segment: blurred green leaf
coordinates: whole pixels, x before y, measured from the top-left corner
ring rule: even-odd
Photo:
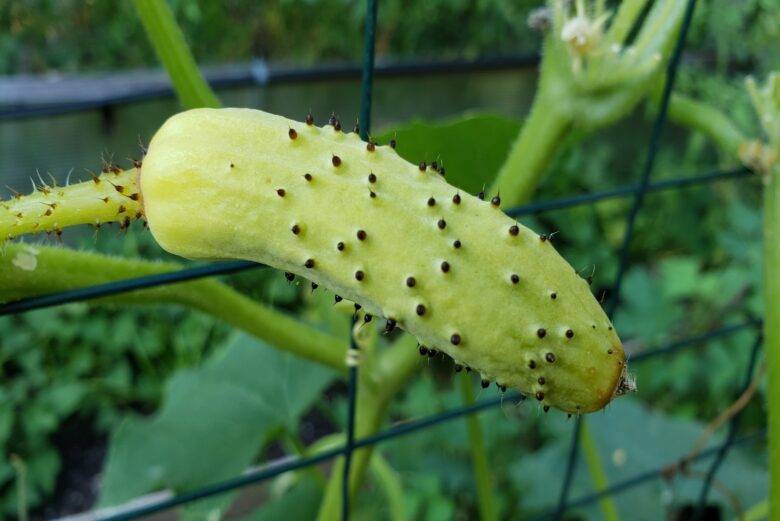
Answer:
[[[666,259],[661,265],[660,272],[660,279],[662,283],[662,291],[665,298],[670,299],[674,299],[685,298],[696,292],[699,282],[699,264],[696,259],[687,257]]]
[[[622,304],[615,316],[615,324],[624,338],[638,337],[650,345],[656,344],[667,338],[681,316],[682,311],[678,303],[665,298],[657,276],[652,275],[645,267],[635,267],[629,271],[624,280],[621,292],[621,298]],[[652,320],[647,319],[652,316]]]
[[[688,454],[705,426],[699,423],[675,418],[648,409],[635,399],[621,398],[611,404],[603,414],[587,415],[588,421],[610,484],[614,484],[675,461]],[[557,503],[562,470],[565,466],[570,440],[567,435],[512,465],[511,474],[523,487],[523,505],[535,511],[551,508]],[[660,477],[641,486],[632,488],[614,497],[620,511],[625,517],[639,521],[665,519],[667,514],[660,499],[671,489],[677,504],[697,501],[701,485],[701,479],[679,477],[667,482]],[[742,449],[736,448],[729,453],[716,478],[745,504],[751,504],[766,496],[768,478],[765,464],[748,457]],[[570,496],[572,499],[594,492],[586,467],[580,462],[575,473]],[[602,519],[596,502],[585,508],[577,509],[584,519]],[[692,469],[699,471],[708,467],[711,459],[692,464]],[[709,445],[722,442],[722,436],[714,436]],[[565,422],[564,417],[560,416],[549,421]]]
[[[42,404],[49,410],[61,418],[65,417],[77,410],[78,407],[87,390],[86,386],[82,383],[74,381],[61,380],[51,384],[42,390],[39,398]]]
[[[322,495],[322,489],[311,477],[305,477],[297,483],[289,490],[279,497],[271,498],[260,508],[253,513],[243,518],[242,521],[275,521],[284,519],[295,520],[306,520],[315,519]]]
[[[163,486],[179,491],[191,490],[203,485],[236,476],[251,463],[262,445],[274,431],[282,427],[295,428],[299,419],[334,377],[333,372],[318,365],[284,354],[253,338],[240,334],[235,337],[221,355],[214,357],[200,369],[179,371],[171,380],[161,411],[149,418],[128,418],[113,435],[105,468],[105,480],[100,503],[104,505],[116,504]]]
[[[435,161],[446,169],[446,178],[448,182],[472,194],[484,189],[493,180],[520,128],[520,122],[495,115],[481,114],[469,114],[453,120],[436,123],[418,121],[385,131],[376,137],[379,143],[386,143],[395,138],[397,142],[396,150],[403,158],[414,164]]]
[[[41,402],[34,402],[21,411],[21,420],[24,431],[27,437],[31,440],[47,435],[53,431],[58,425],[58,418],[54,411]]]

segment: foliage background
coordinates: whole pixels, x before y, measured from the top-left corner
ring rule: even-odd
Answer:
[[[129,411],[151,414],[182,380],[210,371],[240,342],[224,325],[204,316],[169,307],[108,309],[77,304],[0,319],[0,404],[0,444],[7,459],[18,454],[22,465],[0,465],[0,509],[10,516],[18,509],[17,479],[25,475],[28,503],[40,517],[88,507],[95,495],[83,473],[73,474],[73,449],[85,441],[96,450],[92,472],[98,471],[106,437]],[[650,196],[639,223],[617,326],[634,351],[760,314],[760,217],[756,182],[724,184]],[[363,2],[341,0],[196,2],[176,0],[170,2],[199,63],[239,61],[260,57],[302,65],[360,58]],[[6,74],[102,71],[154,66],[155,59],[130,2],[8,1],[0,5],[0,52],[0,72]],[[780,5],[772,0],[700,1],[677,88],[724,110],[750,135],[756,135],[752,112],[741,85],[744,74],[780,68],[780,54],[772,51],[780,37]],[[527,13],[541,2],[434,0],[423,2],[391,0],[381,3],[378,49],[381,58],[470,57],[533,52],[541,39],[526,27]],[[616,406],[625,417],[661,422],[658,436],[643,441],[641,454],[650,462],[671,460],[674,448],[730,403],[741,376],[751,338],[746,334],[719,340],[688,353],[644,364],[639,370],[642,402]],[[539,418],[531,409],[509,405],[479,417],[488,436],[504,514],[543,507],[557,489],[559,477],[550,471],[568,432],[556,419]],[[433,520],[476,515],[464,425],[459,424],[396,442],[382,452],[403,478],[407,512],[419,519]],[[548,198],[631,183],[643,155],[653,108],[645,106],[625,122],[585,139],[575,135],[562,149],[540,194]],[[559,248],[575,266],[596,267],[596,291],[606,290],[612,280],[627,203],[610,201],[526,220],[535,230],[560,231]],[[300,444],[342,429],[345,404],[338,384],[329,385],[329,402],[318,402],[315,392],[283,422],[254,442],[253,460],[301,450]],[[230,283],[252,296],[343,330],[346,314],[331,310],[328,295],[311,297],[302,287],[287,284],[280,274],[269,271],[231,277]],[[423,415],[457,405],[449,361],[436,360],[414,380],[392,413],[397,419]],[[727,165],[701,136],[669,127],[655,179],[691,174]],[[166,258],[139,229],[124,237],[105,234],[68,239],[85,248],[148,258]],[[417,124],[392,130],[401,144],[429,142],[446,130],[472,140],[475,124],[517,126],[521,113],[511,122]],[[753,452],[730,461],[734,484],[747,495],[762,488],[763,466]],[[278,484],[268,495],[290,502],[280,489],[298,494],[294,502],[316,504],[318,474],[301,477],[301,486]],[[608,442],[609,435],[625,435],[625,426],[603,421],[595,427],[606,458],[622,441]],[[746,409],[742,430],[751,432],[765,423],[760,397]],[[378,514],[372,505],[382,502],[381,491],[371,487],[361,498],[360,515],[367,519]],[[198,440],[206,458],[222,442],[216,437]],[[632,500],[652,502],[659,490],[648,487]],[[680,484],[676,507],[696,494]],[[455,146],[445,155],[451,163],[465,162]],[[498,164],[508,141],[493,143]],[[587,476],[578,476],[578,488],[587,489]],[[615,465],[609,476],[614,480],[624,469]],[[425,151],[398,148],[413,157]],[[139,493],[155,483],[137,483]],[[486,181],[494,170],[482,168]],[[162,431],[160,441],[175,434]],[[262,368],[270,358],[253,364]]]

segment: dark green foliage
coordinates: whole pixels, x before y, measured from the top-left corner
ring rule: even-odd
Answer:
[[[97,432],[107,433],[127,409],[150,410],[157,403],[167,375],[175,368],[197,363],[209,338],[224,336],[224,329],[212,319],[171,308],[118,310],[92,308],[85,304],[74,304],[63,307],[48,309],[0,319],[0,404],[0,453],[17,455],[27,468],[28,503],[35,506],[45,494],[50,494],[60,467],[58,454],[51,443],[61,424],[72,418],[94,425]],[[16,512],[16,493],[11,465],[3,465],[0,474],[0,513]]]
[[[193,2],[176,0],[169,2],[196,58],[201,62],[245,61],[257,57],[315,63],[323,60],[344,59],[357,60],[361,57],[362,42],[346,36],[362,33],[365,3],[357,0],[309,0],[304,7],[297,2],[238,0],[227,2]],[[89,70],[145,67],[155,62],[153,52],[145,37],[131,2],[78,2],[47,0],[34,1],[14,0],[0,4],[0,26],[11,28],[0,36],[0,73]],[[504,55],[532,52],[539,47],[540,36],[526,27],[529,11],[543,4],[540,0],[519,3],[508,0],[437,0],[426,2],[393,0],[382,2],[379,16],[377,52],[381,55],[395,57]],[[714,68],[721,72],[766,70],[779,67],[778,54],[772,50],[780,32],[776,21],[780,15],[780,4],[771,0],[749,0],[738,2],[702,2],[697,8],[688,48],[694,53],[695,60],[686,62],[686,69],[704,71]]]
[[[177,0],[169,2],[198,62],[247,61],[255,57],[289,60],[312,64],[324,60],[358,60],[362,51],[362,39],[356,40],[351,36],[362,33],[365,3],[357,0],[316,0],[304,2],[237,0],[229,2],[194,2]],[[89,70],[148,67],[155,62],[154,55],[135,13],[132,2],[63,2],[52,0],[32,2],[17,0],[0,4],[0,26],[12,28],[0,36],[0,73]],[[510,0],[491,1],[473,0],[418,2],[407,0],[393,0],[381,4],[377,49],[381,55],[413,57],[449,55],[455,57],[502,54],[530,51],[537,47],[538,36],[526,28],[526,17],[539,1],[518,4]]]

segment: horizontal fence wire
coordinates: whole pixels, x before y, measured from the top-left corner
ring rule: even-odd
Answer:
[[[265,265],[244,261],[214,263],[202,266],[189,267],[177,271],[139,277],[12,301],[0,304],[0,316],[15,314],[48,307],[85,300],[109,296],[125,292],[140,290],[173,283],[183,282],[211,276],[226,275],[248,270],[265,267]],[[506,210],[507,215],[518,217],[591,204],[602,200],[616,198],[626,198],[636,194],[640,186],[628,186],[620,188],[541,202]],[[731,170],[711,172],[695,176],[678,178],[655,182],[648,185],[647,191],[654,192],[676,189],[717,182],[744,179],[753,175],[748,169],[740,168]]]
[[[241,70],[206,72],[205,77],[210,86],[217,90],[296,82],[346,80],[361,78],[362,66],[349,64],[331,65],[298,69],[272,68],[264,60],[256,60]],[[511,56],[487,56],[474,59],[418,60],[379,64],[374,69],[374,75],[383,77],[415,76],[421,74],[444,74],[472,72],[498,71],[529,68],[538,65],[540,57],[536,52]],[[175,93],[170,85],[150,85],[129,93],[119,94],[109,93],[94,100],[78,100],[42,104],[0,107],[0,122],[23,119],[42,118],[99,109],[113,108],[129,104],[171,97]]]
[[[155,513],[185,504],[273,478],[284,473],[304,468],[327,461],[344,454],[347,447],[342,446],[308,457],[291,459],[236,478],[204,487],[192,492],[186,493],[114,515],[98,517],[98,521],[124,521]],[[505,400],[524,399],[519,393],[508,392],[505,396],[483,401],[469,406],[447,411],[438,415],[405,423],[374,435],[355,440],[353,449],[364,448],[422,430],[442,423],[497,406]]]
[[[518,217],[585,205],[590,205],[605,200],[617,198],[625,198],[636,195],[643,187],[636,185],[617,188],[547,201],[543,201],[526,205],[506,211],[507,215]],[[749,169],[741,167],[729,170],[711,172],[695,176],[671,179],[654,182],[647,185],[645,192],[650,193],[674,189],[679,189],[718,181],[735,180],[754,175]]]
[[[341,446],[309,457],[288,460],[236,478],[215,484],[119,514],[106,517],[99,517],[100,521],[123,521],[154,513],[273,478],[284,473],[296,470],[328,461],[345,453],[345,447]],[[438,425],[465,416],[481,412],[501,405],[505,402],[516,403],[525,400],[525,396],[514,391],[510,391],[494,399],[483,400],[468,406],[456,408],[424,418],[405,422],[373,435],[357,439],[353,442],[353,450],[371,446]],[[686,338],[654,349],[631,359],[634,365],[654,358],[690,348],[715,339],[727,337],[746,330],[761,328],[761,322],[756,319],[738,324],[713,330],[705,334]],[[578,500],[566,503],[569,506],[581,506]],[[589,499],[586,503],[600,499],[600,494]],[[642,478],[638,484],[650,478]],[[655,476],[659,471],[649,477]]]
[[[345,453],[347,447],[341,446],[304,458],[286,460],[277,464],[271,464],[260,470],[248,473],[238,478],[204,487],[195,491],[182,494],[123,512],[97,517],[97,521],[126,521],[149,515],[271,479],[287,472],[298,470],[331,460]],[[354,448],[357,449],[377,444],[425,429],[452,420],[497,406],[512,395],[519,397],[516,393],[507,393],[507,397],[493,399],[462,408],[452,410],[434,417],[409,423],[366,438],[356,440]],[[615,484],[605,489],[567,502],[568,508],[576,508],[585,506],[609,495],[616,495],[653,479],[665,476],[670,468],[680,462],[676,460],[663,466],[644,472]],[[691,462],[701,460],[716,455],[726,447],[736,447],[766,440],[766,429],[737,437],[725,443],[702,451],[692,458]],[[544,514],[536,519],[543,520],[554,518],[558,512],[556,508]]]
[[[671,465],[677,463],[672,461],[672,464],[663,466],[641,473],[599,491],[566,502],[569,509],[583,507],[604,498],[617,495],[637,486],[652,480],[665,477]],[[764,441],[767,435],[766,428],[758,431],[735,438],[728,446],[733,447]],[[718,453],[726,443],[704,450],[694,457],[691,461],[698,461],[712,456]],[[552,510],[535,518],[534,521],[546,521],[557,517],[557,510]]]
[[[127,292],[153,288],[159,286],[190,281],[217,275],[226,275],[266,266],[252,262],[242,261],[223,262],[188,268],[172,272],[150,275],[96,285],[13,301],[0,305],[0,316],[20,313],[53,306],[109,296]]]

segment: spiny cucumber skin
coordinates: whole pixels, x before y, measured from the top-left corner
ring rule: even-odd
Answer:
[[[143,217],[143,206],[137,181],[138,177],[138,168],[123,171],[118,169],[96,176],[90,181],[62,187],[40,186],[34,193],[23,196],[19,195],[9,201],[0,201],[0,242],[26,234],[44,232],[59,234],[63,228],[78,224],[89,224],[98,226],[110,222],[120,222],[124,228],[133,220]]]
[[[588,284],[557,253],[550,243],[507,216],[495,205],[458,191],[437,173],[406,162],[390,147],[378,146],[371,152],[356,134],[336,131],[331,125],[320,128],[251,109],[197,109],[172,116],[154,136],[142,167],[141,184],[149,227],[161,246],[174,254],[195,259],[243,259],[259,262],[303,276],[363,306],[367,313],[390,318],[426,346],[449,354],[459,364],[480,371],[484,378],[517,389],[548,405],[574,414],[602,409],[624,386],[625,361],[623,348],[605,313],[590,292]]]

